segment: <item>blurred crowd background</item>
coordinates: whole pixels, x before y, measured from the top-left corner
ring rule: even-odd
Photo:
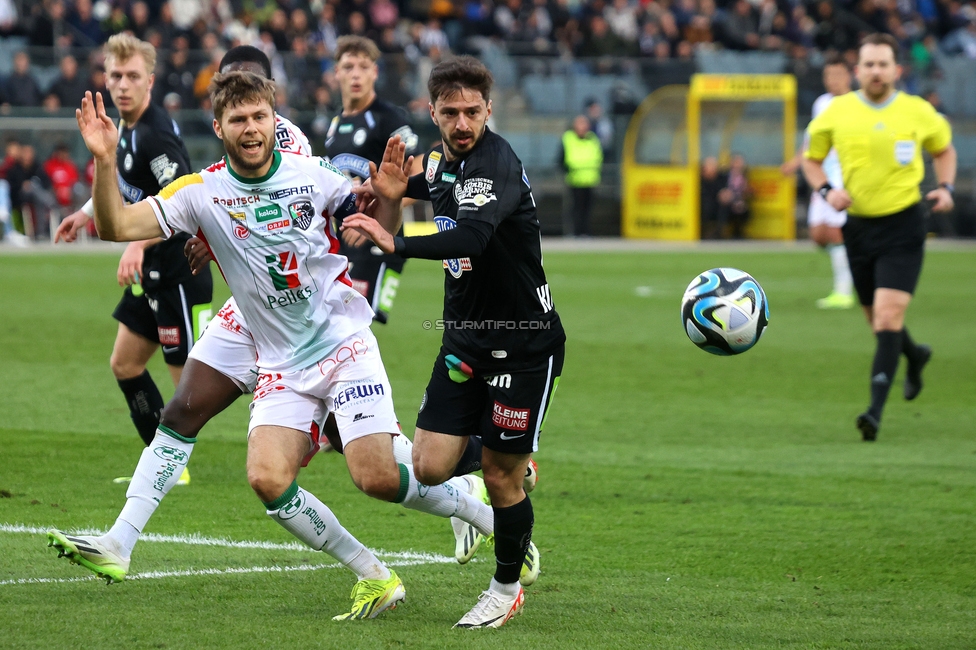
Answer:
[[[665,85],[686,83],[693,72],[792,73],[798,78],[800,127],[805,126],[813,100],[823,91],[820,71],[825,54],[838,51],[853,63],[859,38],[876,30],[894,35],[902,45],[903,89],[924,96],[951,118],[960,138],[972,137],[976,107],[976,1],[939,0],[328,0],[0,0],[0,129],[8,140],[5,167],[49,168],[48,176],[58,176],[57,165],[74,164],[78,182],[84,182],[85,150],[72,131],[73,112],[86,90],[102,90],[106,100],[104,60],[99,47],[111,34],[126,30],[154,44],[159,53],[153,99],[171,111],[183,129],[195,165],[204,165],[220,153],[211,131],[207,86],[223,53],[236,44],[252,44],[268,53],[279,88],[278,110],[304,128],[320,154],[329,121],[342,108],[331,58],[338,35],[357,34],[373,38],[382,50],[378,95],[410,110],[425,145],[437,138],[427,114],[426,80],[431,67],[445,57],[460,53],[478,55],[496,74],[494,126],[510,139],[546,199],[546,184],[560,182],[559,139],[576,114],[587,114],[605,147],[602,200],[594,208],[610,215],[619,204],[618,162],[629,117],[647,94]],[[967,169],[976,169],[976,148],[958,144],[963,172],[960,187],[965,194]],[[595,234],[611,234],[615,226],[596,215]],[[565,214],[553,218],[549,231],[561,226]]]

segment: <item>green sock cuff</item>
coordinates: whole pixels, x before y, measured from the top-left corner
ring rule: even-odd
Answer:
[[[398,493],[396,497],[393,501],[393,503],[402,503],[406,497],[409,489],[409,471],[404,464],[398,464],[400,475],[400,485]]]
[[[191,444],[195,444],[197,440],[196,436],[192,438],[185,437],[181,435],[175,431],[165,425],[159,424],[158,426],[158,430],[168,436],[181,441],[185,443]]]
[[[298,492],[299,488],[297,481],[293,481],[291,485],[286,489],[284,493],[272,502],[262,502],[264,505],[267,511],[277,511],[292,500]]]

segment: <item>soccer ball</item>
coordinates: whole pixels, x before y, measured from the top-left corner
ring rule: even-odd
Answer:
[[[753,277],[741,270],[730,268],[717,268],[703,272],[692,281],[685,291],[681,306],[682,323],[690,340],[703,350],[716,355],[734,355],[747,351],[756,344],[767,327],[769,316],[768,304],[764,291]]]
[[[523,488],[526,493],[528,493],[535,489],[535,487],[538,481],[538,467],[534,459],[530,458],[523,481]]]

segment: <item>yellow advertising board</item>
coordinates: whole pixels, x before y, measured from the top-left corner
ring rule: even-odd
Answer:
[[[693,240],[700,238],[698,218],[691,218],[697,215],[698,205],[698,175],[691,173],[687,167],[657,166],[635,166],[628,171],[623,199],[624,213],[627,217],[623,221],[623,236],[629,238],[640,238],[670,240]]]
[[[645,99],[633,116],[625,138],[622,160],[622,233],[624,237],[675,240],[698,240],[701,234],[699,185],[700,181],[702,102],[777,102],[783,104],[782,123],[773,127],[783,142],[782,162],[794,156],[796,121],[796,79],[791,75],[729,75],[695,74],[687,87],[670,86],[657,90]],[[750,204],[751,216],[746,228],[748,237],[764,239],[795,239],[795,178],[782,175],[778,166],[754,166],[749,173],[754,194]],[[720,159],[728,160],[730,143],[736,120],[730,119],[722,136]],[[660,123],[674,124],[679,111],[683,112],[681,125],[664,134],[671,142],[669,152],[662,144]],[[656,146],[653,163],[637,163],[637,154],[649,143]],[[658,126],[651,141],[642,135],[648,125]],[[677,95],[682,95],[683,102],[674,102]]]
[[[750,169],[748,175],[753,194],[750,204],[750,218],[747,223],[745,232],[747,237],[755,239],[795,239],[795,203],[796,195],[795,184],[792,179],[784,177],[779,167],[755,167]]]

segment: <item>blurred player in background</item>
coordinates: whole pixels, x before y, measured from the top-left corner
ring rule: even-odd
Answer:
[[[342,112],[331,121],[326,140],[327,154],[333,163],[357,186],[369,177],[369,162],[379,163],[389,138],[398,135],[406,146],[407,156],[415,153],[418,140],[411,128],[405,111],[378,98],[375,89],[378,72],[379,49],[371,39],[358,36],[343,36],[338,39],[334,55],[336,64],[335,73],[341,89]],[[385,254],[356,232],[350,230],[343,233],[340,252],[349,259],[351,277],[355,288],[366,297],[375,313],[374,319],[381,323],[387,323],[406,260],[395,254]],[[415,159],[411,174],[420,172],[420,157]],[[407,199],[405,206],[413,202]]]
[[[833,289],[830,295],[815,302],[819,309],[847,309],[854,306],[853,283],[841,229],[847,218],[846,210],[835,210],[818,192],[812,192],[808,212],[808,223],[811,239],[829,253],[833,274]],[[817,98],[812,107],[812,115],[814,119],[824,111],[834,98],[850,92],[852,77],[846,60],[839,54],[827,56],[823,71],[823,83],[828,92]],[[836,188],[844,188],[843,175],[836,149],[832,148],[822,163],[823,170],[830,184]],[[804,146],[794,159],[783,165],[783,174],[792,176],[801,165],[806,144],[805,138]]]
[[[561,374],[566,336],[554,306],[542,264],[540,228],[534,198],[522,165],[507,141],[487,128],[493,75],[474,57],[460,57],[435,65],[428,82],[431,116],[444,142],[425,156],[423,172],[381,189],[371,180],[367,190],[393,201],[405,196],[433,202],[439,233],[420,237],[394,237],[375,220],[361,214],[349,216],[342,227],[359,229],[385,252],[425,259],[442,260],[445,271],[444,336],[420,409],[414,441],[414,462],[418,478],[433,485],[448,479],[476,435],[484,445],[481,464],[494,513],[495,575],[473,608],[455,624],[462,628],[500,627],[520,611],[524,603],[523,585],[533,583],[539,572],[539,555],[531,539],[535,512],[522,484],[532,453],[537,450],[543,423]]]
[[[160,346],[174,385],[178,385],[190,351],[212,314],[212,279],[209,268],[193,275],[183,251],[188,235],[182,233],[169,239],[156,238],[129,243],[121,259],[117,274],[119,285],[127,287],[113,315],[119,323],[110,365],[129,406],[131,419],[146,446],[152,443],[164,404],[161,394],[145,365]],[[175,179],[190,172],[189,157],[176,124],[163,108],[151,103],[156,52],[152,45],[127,34],[117,34],[109,39],[105,47],[108,90],[120,114],[118,146],[116,152],[119,189],[127,202],[134,203],[156,194]],[[90,200],[81,210],[67,217],[56,231],[55,240],[75,241],[79,228],[85,227],[95,211]],[[185,469],[178,484],[189,483],[189,473]]]
[[[904,318],[921,273],[926,235],[920,185],[924,177],[923,148],[931,154],[938,188],[927,193],[925,198],[933,201],[932,210],[938,212],[952,210],[957,161],[949,123],[924,99],[901,92],[895,87],[902,70],[898,62],[898,42],[888,34],[872,34],[862,41],[855,73],[861,89],[834,99],[808,127],[809,141],[802,167],[808,183],[837,211],[846,210],[848,217],[843,229],[855,290],[876,338],[876,349],[871,371],[869,408],[855,420],[864,441],[876,440],[885,403],[902,353],[908,361],[904,390],[905,400],[914,400],[922,389],[922,370],[932,356],[929,346],[915,344],[904,326]],[[836,151],[843,171],[844,188],[833,187],[822,164],[833,147]]]

